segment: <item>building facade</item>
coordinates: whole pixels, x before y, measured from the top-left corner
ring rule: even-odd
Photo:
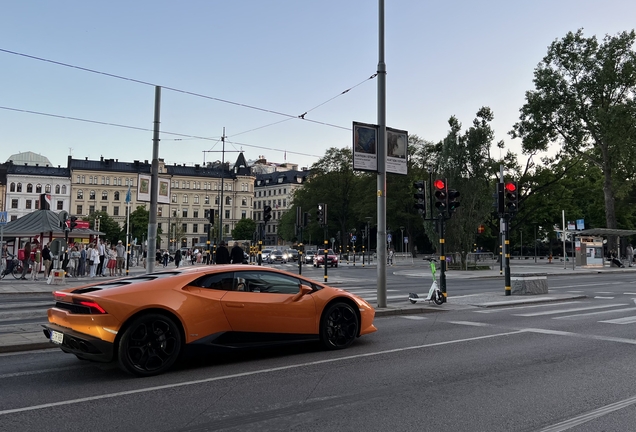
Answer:
[[[292,203],[294,191],[302,186],[307,180],[310,172],[306,170],[301,171],[295,170],[285,170],[256,175],[254,191],[254,219],[261,227],[262,238],[265,245],[282,245],[283,243],[278,234],[279,223],[282,215],[292,207]],[[269,205],[272,209],[272,218],[263,228],[263,208]]]

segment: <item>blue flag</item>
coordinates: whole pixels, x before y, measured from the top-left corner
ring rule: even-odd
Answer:
[[[127,204],[131,202],[131,187],[130,184],[126,195],[125,203]]]

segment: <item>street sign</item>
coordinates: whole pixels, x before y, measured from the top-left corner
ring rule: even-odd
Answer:
[[[354,234],[351,238],[351,240],[352,242],[356,242],[357,238]]]
[[[387,234],[387,242],[391,243],[392,241],[392,234]]]
[[[6,225],[7,223],[8,216],[8,212],[7,211],[4,211],[0,212],[0,225]]]
[[[408,237],[404,237],[404,244],[408,244]]]

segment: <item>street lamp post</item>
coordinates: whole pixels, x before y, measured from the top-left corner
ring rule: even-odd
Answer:
[[[373,217],[365,217],[366,221],[367,242],[367,250],[368,258],[367,260],[368,264],[371,264],[370,257],[371,257],[370,250],[370,226],[369,226],[371,218]]]
[[[406,252],[404,250],[404,226],[400,226],[401,234],[402,238],[402,242],[401,251],[402,253]]]

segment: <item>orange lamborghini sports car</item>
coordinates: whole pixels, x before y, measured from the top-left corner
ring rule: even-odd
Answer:
[[[373,323],[375,311],[369,303],[353,294],[277,269],[244,265],[224,265],[186,268],[112,280],[54,292],[55,306],[48,311],[49,324],[44,326],[44,334],[52,343],[82,359],[105,362],[117,361],[122,369],[138,376],[150,376],[164,372],[172,366],[187,345],[234,348],[303,341],[318,340],[328,349],[346,349],[357,337],[377,331]]]

